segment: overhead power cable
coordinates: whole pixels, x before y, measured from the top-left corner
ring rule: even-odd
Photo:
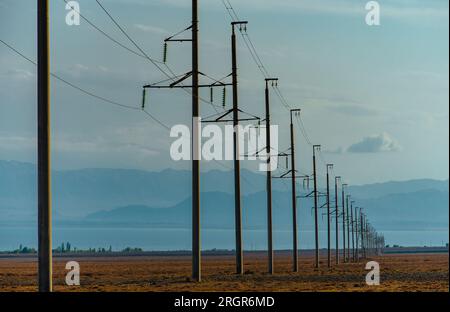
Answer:
[[[149,59],[149,57],[134,50],[125,45],[117,40],[100,28],[84,15],[82,14],[73,7],[72,6],[72,10],[76,13],[85,21],[92,27],[99,32],[104,36],[119,46],[131,53],[145,59]],[[151,60],[155,62],[162,64],[163,62],[153,59]],[[69,4],[69,1],[65,0],[61,0],[67,4]]]
[[[125,30],[106,8],[106,7],[101,4],[99,0],[96,0],[96,2],[99,6],[114,24],[122,33],[141,53],[163,74],[174,82],[176,81],[174,77],[176,75],[172,69],[164,62],[156,62],[150,57],[148,55],[137,43]],[[222,108],[221,106],[215,105],[209,101],[205,100],[200,96],[198,96],[199,100],[209,105],[217,112],[218,112],[217,108]],[[184,91],[192,96],[192,91],[183,88]],[[164,70],[161,65],[165,66],[169,73]]]
[[[253,60],[263,76],[265,78],[271,77],[264,64],[252,41],[248,32],[241,31],[244,42],[248,49]],[[232,21],[238,21],[239,17],[236,11],[231,4],[230,0],[221,0]],[[278,87],[279,86],[274,86],[275,93],[278,98],[285,109],[289,111],[292,107],[286,99],[286,98]],[[307,131],[300,116],[297,120],[301,133],[304,138],[309,145],[313,145]],[[326,165],[326,163],[322,154],[319,155],[321,161]]]
[[[84,94],[99,100],[112,105],[131,110],[140,111],[141,108],[117,102],[96,94],[81,87],[69,81],[54,73],[49,73],[52,77],[60,81],[74,89],[78,90],[80,92],[84,93]],[[4,41],[5,40],[0,39],[0,42],[18,55],[34,65],[37,66],[36,62],[22,53],[12,46]],[[170,131],[170,128],[161,121],[156,117],[144,109],[144,113],[158,124],[165,129]]]

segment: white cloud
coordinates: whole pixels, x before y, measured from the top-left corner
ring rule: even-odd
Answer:
[[[166,35],[170,33],[166,30],[162,28],[154,26],[141,24],[134,24],[134,27],[142,31],[159,35]]]
[[[147,122],[143,122],[130,127],[121,127],[112,132],[85,138],[75,136],[61,135],[54,135],[52,138],[52,149],[57,152],[62,153],[93,154],[105,154],[120,153],[130,158],[144,156],[156,156],[161,154],[164,149],[168,150],[167,143],[164,139],[169,137],[168,133],[156,125]],[[37,148],[37,137],[28,136],[5,135],[0,137],[0,150],[17,151],[35,149]],[[149,134],[158,134],[158,139],[149,140]]]
[[[13,151],[22,150],[36,149],[37,147],[37,142],[36,138],[32,137],[18,136],[0,136],[0,149],[5,150],[3,151],[9,150]]]
[[[122,153],[129,156],[127,157],[146,156],[155,156],[161,154],[160,150],[161,146],[164,146],[162,142],[157,142],[158,149],[153,148],[155,142],[149,143],[148,138],[149,133],[159,133],[164,130],[160,130],[153,125],[146,122],[130,127],[121,127],[115,130],[111,133],[106,133],[89,138],[81,138],[65,136],[53,138],[55,141],[53,145],[56,151],[60,152],[79,153]]]
[[[61,72],[73,78],[77,78],[78,79],[91,72],[91,70],[88,66],[81,64],[73,64],[75,65],[71,65],[67,70],[62,70]]]
[[[379,115],[380,113],[379,111],[370,107],[360,104],[331,104],[326,108],[332,112],[336,112],[341,114],[354,116],[359,117],[371,117]]]
[[[19,69],[11,69],[13,70],[8,70],[5,74],[1,75],[7,78],[7,79],[11,79],[21,81],[28,81],[34,79],[35,79],[35,74],[27,70]]]
[[[341,147],[339,147],[333,150],[334,149],[328,149],[324,148],[322,149],[322,153],[327,154],[343,154],[345,151],[345,149]]]
[[[348,147],[347,152],[354,153],[369,153],[390,152],[395,152],[401,150],[401,147],[398,142],[394,139],[387,133],[382,133],[382,134],[366,137],[360,141]]]
[[[57,71],[56,74],[72,82],[80,85],[90,90],[91,90],[98,86],[105,86],[111,88],[118,88],[134,84],[134,85],[143,83],[142,79],[147,80],[142,77],[143,76],[140,71],[135,72],[127,70],[119,70],[114,68],[110,68],[103,65],[95,65],[75,64]]]
[[[244,1],[230,0],[230,2],[239,15],[239,11],[243,9],[279,11],[281,10],[298,11],[302,13],[326,14],[339,15],[360,15],[365,16],[366,13],[365,6],[368,0],[282,0],[246,0]],[[448,17],[448,2],[445,1],[433,0],[422,1],[418,0],[391,0],[389,1],[380,1],[382,16],[393,18],[415,18],[422,17],[429,18]],[[191,6],[191,0],[165,0],[151,1],[147,2],[142,0],[126,0],[127,4],[131,1],[136,4],[145,5],[156,5],[180,7],[185,7],[187,8]],[[203,2],[202,5],[219,9],[225,9],[220,0],[209,0]],[[121,2],[124,0],[115,0]]]

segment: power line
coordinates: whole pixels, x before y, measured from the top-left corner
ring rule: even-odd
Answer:
[[[164,74],[170,78],[170,77],[160,66],[156,61],[149,57],[145,51],[134,41],[120,25],[112,16],[101,3],[97,0],[96,1],[97,3],[101,8],[118,28],[127,38],[149,61],[153,63],[154,66]]]
[[[150,61],[154,65],[169,79],[159,82],[160,83],[168,81],[173,81],[182,75],[176,75],[168,65],[163,62],[150,57],[125,31],[123,27],[121,27],[108,11],[97,1],[98,4],[114,23],[121,31],[135,46],[141,53],[136,52],[123,44],[101,29],[90,20],[72,7],[73,10],[91,26],[113,42],[130,52],[140,57]],[[158,64],[164,65],[167,69],[173,76],[171,76],[164,71]],[[213,106],[221,107],[213,104],[201,98],[200,98],[203,102]],[[67,4],[68,4],[68,0],[62,0]],[[213,81],[215,79],[210,77]],[[189,94],[189,90],[184,90],[187,91]],[[182,33],[184,30],[178,33]]]
[[[133,106],[117,102],[96,94],[81,87],[69,81],[54,73],[49,73],[52,77],[75,89],[84,94],[102,101],[122,108],[132,110],[139,111],[142,110],[138,107]],[[4,41],[5,40],[0,39],[0,42],[18,55],[34,65],[37,66],[36,62],[22,53],[12,46]],[[162,127],[170,131],[170,128],[161,121],[156,117],[144,109],[144,113],[149,117],[156,122]]]
[[[249,34],[245,30],[245,32],[241,31],[242,36],[247,47],[253,60],[264,77],[264,78],[268,78],[270,76],[251,39]],[[229,0],[221,0],[228,13],[233,21],[240,20],[235,10],[231,4]],[[308,144],[312,146],[313,145],[301,117],[298,117],[297,122],[302,135],[305,139]],[[281,91],[278,86],[274,86],[275,93],[286,110],[290,110],[291,106]],[[319,155],[319,157],[322,163],[325,165],[327,164],[321,152]]]
[[[306,132],[303,122],[301,118],[301,116],[297,116],[296,121],[300,130],[300,131],[302,135],[305,139],[308,145],[312,146],[313,145],[310,139],[309,138],[308,134]]]
[[[176,79],[183,75],[176,75],[168,65],[163,62],[154,59],[149,56],[125,30],[100,2],[99,0],[96,0],[96,2],[118,28],[126,37],[142,54],[139,53],[131,49],[118,41],[94,24],[94,23],[79,12],[77,12],[86,22],[106,37],[123,48],[136,55],[144,58],[152,62],[168,79],[161,81],[156,84]],[[270,76],[248,33],[240,30],[242,37],[255,63],[265,78]],[[52,73],[52,76],[61,81],[85,94],[111,104],[122,107],[132,109],[139,110],[139,108],[119,103],[94,94],[79,87]],[[235,10],[229,0],[221,0],[230,16],[233,21],[240,20]],[[277,96],[280,100],[283,106],[289,111],[290,106],[286,99],[279,88],[275,85],[274,89]],[[299,122],[300,129],[302,134],[310,146],[312,144],[303,122],[300,117]],[[202,74],[216,83],[221,82],[231,75],[228,75],[218,80],[208,75]],[[162,123],[147,111],[144,112],[155,121],[165,128],[170,129]],[[167,74],[158,64],[163,64],[172,75]],[[322,152],[319,155],[321,161],[326,165],[326,160],[325,162]],[[189,27],[178,32],[174,36],[181,34],[190,28]],[[219,106],[200,98],[202,101],[211,105],[219,107]],[[62,0],[67,4],[68,4],[68,0]],[[33,61],[25,57],[29,61],[30,61],[36,65]],[[23,57],[25,55],[18,53]],[[15,50],[16,54],[19,51]]]
[[[171,130],[168,126],[163,123],[153,115],[146,110],[144,108],[143,112],[149,117],[156,122],[162,127],[169,131]]]
[[[11,50],[13,51],[20,56],[26,60],[30,62],[36,66],[37,66],[37,63],[31,59],[26,56],[22,53],[7,43],[1,39],[0,40],[1,44],[2,43]]]
[[[51,73],[51,76],[69,86],[89,96],[110,104],[124,108],[130,110],[141,111],[141,108],[120,103],[106,98],[95,94],[78,86],[59,76],[55,74]],[[29,62],[36,66],[37,66],[37,63],[9,44],[0,38],[0,42],[17,54]],[[167,130],[170,131],[170,127],[163,123],[163,122],[146,110],[142,110],[144,114],[157,123],[158,125]],[[216,160],[214,160],[218,165],[226,169],[232,170],[231,168],[220,162]],[[243,178],[249,185],[254,186],[250,181],[245,178]]]
[[[129,41],[149,60],[157,69],[171,80],[175,81],[174,75],[175,77],[176,75],[174,72],[167,64],[162,62],[158,62],[149,57],[148,55],[137,43],[125,30],[118,22],[100,2],[99,0],[96,0],[96,2],[109,18],[116,26]],[[217,113],[218,111],[216,107],[221,107],[210,102],[204,99],[200,96],[198,96],[199,100],[211,106]],[[188,94],[192,95],[192,92],[184,88],[182,89]],[[166,67],[170,74],[167,73],[160,65],[160,64]]]
[[[245,44],[247,47],[253,60],[257,66],[261,73],[264,78],[269,78],[270,75],[265,66],[250,37],[247,31],[240,30],[241,34]],[[229,0],[221,0],[227,11],[233,21],[240,20],[236,12],[231,4]],[[285,99],[280,90],[276,86],[275,90],[277,96],[288,111],[292,108]]]
[[[265,78],[269,78],[269,74],[257,51],[256,51],[255,47],[250,38],[250,37],[247,32],[243,32],[242,29],[240,32],[247,47],[254,61],[264,77]],[[231,19],[235,22],[239,20],[239,18],[236,12],[231,4],[229,0],[221,0],[228,13],[229,14]]]
[[[149,61],[160,71],[165,75],[165,76],[169,78],[158,83],[169,81],[173,81],[182,75],[177,75],[172,71],[168,65],[163,62],[157,60],[152,58],[133,40],[113,17],[99,1],[96,1],[102,9],[119,29],[133,44],[142,54],[139,53],[131,49],[118,41],[97,26],[90,20],[79,12],[72,8],[78,14],[90,25],[106,37],[123,48],[136,55],[145,59]],[[173,76],[171,76],[164,71],[159,64],[164,65]],[[203,99],[200,99],[204,102],[211,104]],[[67,4],[68,4],[67,0],[62,0]],[[184,90],[187,91],[189,94],[189,90]],[[184,31],[183,29],[180,33]]]
[[[99,27],[91,20],[84,15],[79,12],[72,7],[75,12],[92,27],[114,43],[133,54],[149,61],[159,69],[168,79],[167,79],[158,83],[169,81],[173,81],[182,75],[176,75],[173,71],[168,65],[163,62],[150,57],[143,49],[139,47],[135,41],[126,33],[123,27],[121,27],[108,11],[97,1],[100,6],[115,24],[122,32],[136,47],[141,53],[135,51],[117,40],[103,30]],[[171,76],[164,71],[158,64],[164,65],[167,69],[173,76]],[[208,101],[204,99],[200,98],[203,102],[216,107],[223,108],[218,105],[214,105]],[[208,76],[211,79],[216,82],[221,81]],[[67,4],[68,4],[68,0],[61,0]],[[184,90],[187,91],[189,94],[189,90]],[[184,30],[178,33],[182,33]],[[226,78],[225,76],[222,80]]]
[[[274,89],[281,102],[281,103],[285,108],[288,111],[290,111],[291,107],[290,106],[282,94],[280,89],[277,87],[279,86],[275,86]]]
[[[71,9],[75,12],[84,20],[91,26],[103,35],[114,43],[133,54],[145,59],[149,59],[147,58],[149,57],[139,53],[123,44],[104,31],[96,25],[89,19],[78,11],[73,7]],[[153,59],[152,59],[154,62],[163,64],[163,62]],[[69,4],[67,0],[61,0],[67,4]]]

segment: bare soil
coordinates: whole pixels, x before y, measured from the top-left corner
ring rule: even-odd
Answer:
[[[191,282],[190,275],[191,269],[190,256],[180,256],[101,257],[54,258],[54,291],[124,292],[201,291],[228,292],[242,291],[246,292],[253,291],[257,292],[261,291],[330,292],[445,292],[449,292],[449,261],[448,254],[404,254],[388,255],[362,260],[358,263],[343,263],[336,266],[333,258],[333,266],[327,269],[326,262],[322,260],[320,269],[314,269],[313,258],[309,256],[300,256],[299,273],[291,273],[292,263],[290,255],[286,252],[275,255],[275,275],[266,274],[267,268],[265,253],[250,253],[245,255],[245,276],[237,276],[234,272],[234,256],[205,256],[202,260],[202,283]],[[37,263],[35,258],[16,257],[0,259],[0,291],[37,291]],[[81,286],[65,286],[66,269],[64,264],[71,260],[79,261],[81,269]],[[365,282],[366,271],[365,264],[370,260],[379,261],[381,273],[381,286],[367,286]]]

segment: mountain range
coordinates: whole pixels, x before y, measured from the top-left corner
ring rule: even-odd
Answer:
[[[109,169],[81,169],[83,170],[52,171],[53,197],[53,217],[56,223],[63,225],[121,226],[190,227],[191,211],[190,187],[191,175],[189,171],[166,170],[159,172],[150,172],[139,170]],[[447,181],[425,179],[400,182],[390,182],[349,187],[348,191],[359,207],[363,207],[375,226],[381,230],[448,230],[449,206],[449,185]],[[0,224],[10,223],[36,222],[36,168],[33,164],[10,161],[0,161],[0,212],[2,216]],[[234,224],[233,172],[216,170],[202,173],[201,180],[201,189],[202,223],[205,227],[216,228],[232,228]],[[263,228],[266,223],[266,208],[265,175],[242,170],[242,191],[243,223],[245,228]],[[289,227],[292,221],[290,184],[279,180],[273,180],[274,225],[278,228]],[[312,198],[298,200],[299,209],[298,222],[303,229],[312,229]],[[312,190],[304,189],[301,181],[298,186],[300,195],[307,195]],[[321,205],[325,203],[321,197]]]

